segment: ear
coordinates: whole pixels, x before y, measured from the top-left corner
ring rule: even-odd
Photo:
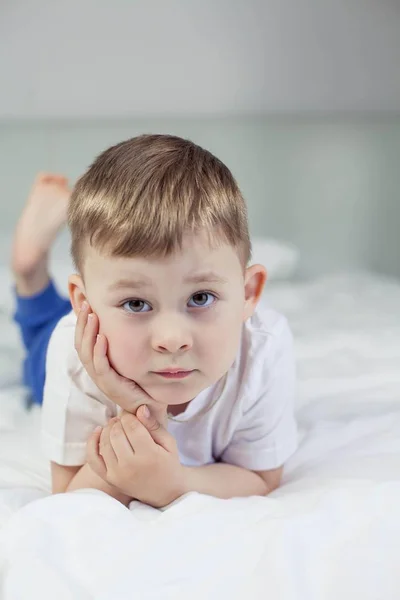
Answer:
[[[84,301],[88,301],[86,295],[85,287],[83,280],[81,276],[77,274],[74,274],[69,277],[68,284],[69,295],[72,307],[76,315],[78,314],[81,308]]]
[[[244,285],[245,296],[244,313],[243,317],[245,321],[252,316],[262,294],[267,278],[267,271],[261,264],[255,264],[245,270]]]

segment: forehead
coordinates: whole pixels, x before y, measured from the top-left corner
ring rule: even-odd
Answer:
[[[102,254],[92,246],[87,247],[85,253],[85,279],[101,278],[104,283],[123,277],[134,277],[140,275],[150,279],[187,278],[189,274],[194,276],[198,273],[209,272],[224,278],[242,273],[242,267],[237,250],[230,245],[222,242],[210,243],[210,239],[205,234],[187,234],[183,240],[182,248],[165,257],[143,257],[139,256],[129,257],[121,257],[109,256]]]

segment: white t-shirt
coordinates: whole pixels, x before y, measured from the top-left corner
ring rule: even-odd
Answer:
[[[182,465],[199,466],[221,461],[252,470],[269,470],[281,466],[295,450],[297,445],[297,431],[294,417],[295,371],[292,336],[285,317],[270,309],[263,309],[262,313],[258,312],[244,323],[240,346],[234,363],[223,378],[194,398],[183,413],[169,422],[168,429],[176,440]],[[83,367],[74,348],[75,314],[71,313],[60,320],[50,340],[47,356],[47,372],[43,405],[42,438],[45,451],[49,460],[62,465],[75,466],[84,464],[88,437],[97,425],[105,426],[110,418],[118,414],[119,408],[98,389]]]

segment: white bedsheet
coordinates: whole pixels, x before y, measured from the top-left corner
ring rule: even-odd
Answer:
[[[162,512],[134,503],[130,512],[105,495],[87,492],[48,497],[49,472],[38,445],[39,410],[23,411],[24,392],[18,385],[18,363],[20,356],[16,336],[4,313],[0,314],[2,338],[0,342],[0,521],[0,568],[4,599],[49,598],[183,598],[257,598],[306,600],[339,598],[388,600],[400,598],[400,284],[370,275],[346,274],[303,285],[284,283],[268,288],[265,300],[287,314],[295,335],[298,362],[299,392],[297,415],[300,427],[300,449],[287,465],[283,486],[268,498],[254,498],[223,501],[191,493]]]

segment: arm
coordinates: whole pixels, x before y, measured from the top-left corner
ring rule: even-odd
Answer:
[[[94,432],[88,441],[88,461],[92,469],[103,479],[108,481],[122,492],[128,495],[157,508],[168,505],[183,494],[193,491],[221,498],[230,498],[240,496],[265,495],[278,487],[282,473],[283,467],[267,471],[252,471],[229,464],[220,463],[199,467],[185,467],[180,462],[176,442],[169,432],[153,417],[146,413],[145,407],[140,407],[136,416],[126,413],[118,420],[106,428],[101,435],[103,442],[99,453],[98,433]]]
[[[185,475],[185,492],[194,491],[226,499],[239,496],[243,497],[255,495],[267,495],[279,486],[283,471],[283,467],[267,471],[250,471],[246,469],[229,464],[219,463],[199,467],[184,467]]]
[[[52,490],[52,494],[76,491],[80,489],[97,489],[106,493],[127,506],[132,498],[121,492],[111,485],[106,482],[93,471],[88,464],[73,467],[65,466],[52,462],[51,464]]]
[[[114,402],[110,400],[104,401],[101,397],[101,391],[87,372],[73,380],[69,372],[78,373],[82,366],[74,353],[66,350],[71,347],[71,327],[68,325],[55,330],[50,341],[48,352],[48,373],[45,390],[42,417],[42,429],[43,441],[51,462],[52,493],[61,493],[88,488],[97,489],[106,493],[128,506],[132,497],[121,492],[97,475],[89,466],[85,457],[84,446],[87,441],[87,430],[107,425],[112,417]],[[135,384],[124,380],[122,390],[124,397],[128,396],[133,405],[138,398],[142,399],[146,395]],[[73,451],[68,450],[65,445],[73,445]],[[64,352],[60,359],[60,349]],[[65,462],[75,466],[65,466]]]
[[[62,493],[66,491],[69,484],[81,467],[77,466],[66,466],[60,465],[54,462],[51,462],[51,474],[52,490],[52,494]]]

